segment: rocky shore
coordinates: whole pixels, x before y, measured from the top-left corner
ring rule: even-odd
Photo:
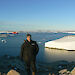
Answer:
[[[60,61],[55,62],[51,63],[47,63],[37,62],[36,66],[37,64],[37,71],[36,75],[48,75],[52,74],[59,75],[75,75],[75,67],[74,69],[75,65],[75,62]],[[9,75],[10,73],[14,73],[14,75],[26,75],[25,66],[23,65],[25,65],[23,61],[20,60],[19,56],[15,57],[13,56],[5,55],[1,57],[0,58],[0,75]]]

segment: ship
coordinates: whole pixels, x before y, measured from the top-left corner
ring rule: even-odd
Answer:
[[[0,34],[18,34],[18,32],[10,32],[6,31],[8,32],[4,31],[1,31]]]

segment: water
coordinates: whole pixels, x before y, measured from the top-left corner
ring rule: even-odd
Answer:
[[[36,40],[39,46],[39,50],[40,48],[39,53],[37,56],[37,60],[38,62],[47,63],[58,61],[64,60],[67,61],[75,61],[75,51],[71,51],[59,50],[49,49],[44,47],[45,42],[58,39],[68,35],[73,35],[75,34],[61,33],[39,33],[33,32],[35,33],[31,33],[32,37],[32,39]],[[20,55],[20,52],[21,46],[24,41],[25,38],[26,40],[26,33],[21,33],[16,35],[9,37],[11,36],[7,37],[1,37],[0,40],[0,56],[6,55],[7,53],[7,55],[16,56]],[[2,43],[1,39],[2,40],[6,40],[6,43]]]

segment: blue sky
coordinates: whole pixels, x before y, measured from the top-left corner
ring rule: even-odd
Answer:
[[[26,31],[32,31],[43,30],[41,31],[48,30],[75,30],[75,0],[0,0],[0,30],[4,31],[7,30]]]

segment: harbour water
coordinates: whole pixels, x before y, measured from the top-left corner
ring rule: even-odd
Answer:
[[[43,63],[49,63],[58,61],[62,61],[62,60],[71,62],[74,61],[75,61],[75,51],[69,51],[61,50],[49,49],[44,47],[45,42],[58,39],[68,35],[75,35],[75,34],[63,33],[54,33],[40,32],[41,33],[37,32],[32,32],[34,33],[31,33],[33,41],[34,40],[36,40],[39,46],[39,50],[40,48],[39,53],[37,56],[37,61]],[[20,52],[21,46],[24,41],[25,38],[26,40],[26,33],[21,33],[17,34],[13,36],[4,37],[0,37],[0,56],[7,55],[15,56],[19,56],[20,54]],[[2,42],[2,40],[5,40],[7,42]]]

